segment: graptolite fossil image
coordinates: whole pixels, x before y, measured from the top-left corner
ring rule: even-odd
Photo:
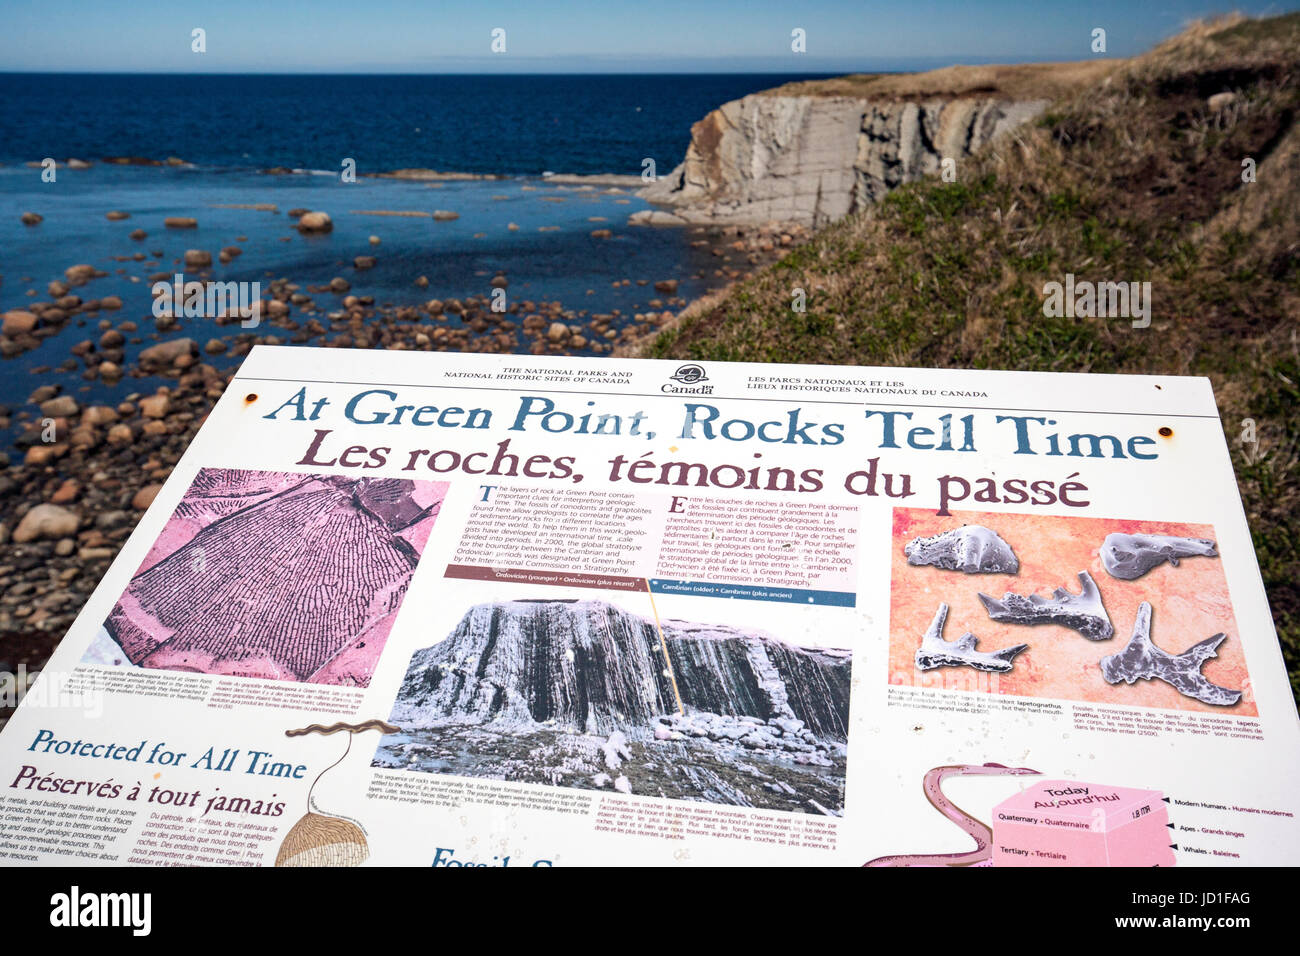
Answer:
[[[348,686],[367,686],[447,490],[446,482],[202,468],[106,621],[86,656],[87,662]]]
[[[1220,714],[1227,704],[1235,717],[1258,717],[1257,705],[1249,692],[1248,649],[1235,618],[1223,562],[1210,554],[1219,538],[1213,525],[1086,516],[970,511],[941,516],[926,508],[894,508],[890,541],[889,680],[891,685]],[[1012,546],[1018,562],[1016,573],[968,575],[908,561],[907,545],[961,528],[984,527]],[[1235,704],[1208,693],[1189,694],[1176,683],[1158,678],[1185,672],[1153,662],[1163,647],[1174,657],[1202,638],[1225,634],[1201,664],[1204,681],[1230,691],[1243,690]],[[1154,608],[1156,648],[1123,672],[1140,679],[1108,680],[1099,662],[1126,650],[1131,623],[1145,601]],[[1129,552],[1139,543],[1157,562],[1140,576],[1115,577],[1107,566],[1104,540]],[[947,605],[948,641],[931,634],[940,605]],[[1017,654],[997,667],[994,655],[1014,649]],[[964,640],[966,631],[978,638],[978,645]],[[1142,679],[1149,668],[1157,679]]]
[[[500,600],[471,607],[448,637],[414,654],[389,718],[404,731],[384,738],[373,761],[376,767],[436,772],[837,816],[843,809],[852,655],[846,650],[798,646],[752,628],[661,619],[663,642],[654,619],[605,600]]]

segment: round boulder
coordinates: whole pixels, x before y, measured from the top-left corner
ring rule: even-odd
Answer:
[[[160,484],[151,484],[138,490],[134,496],[131,503],[133,508],[137,510],[146,510],[152,503],[163,486]]]
[[[300,233],[309,233],[322,234],[332,231],[333,225],[330,217],[326,212],[313,211],[304,213],[298,219],[297,227]]]
[[[20,544],[40,539],[59,539],[74,535],[80,523],[79,517],[75,512],[54,504],[42,504],[34,507],[25,515],[13,533],[13,541]]]
[[[71,396],[67,395],[62,395],[46,400],[39,405],[42,416],[49,418],[66,418],[76,415],[79,410],[78,402]]]
[[[6,335],[13,336],[32,332],[37,326],[39,319],[34,313],[24,310],[11,310],[3,313],[3,324],[0,330]]]
[[[165,369],[174,365],[183,357],[187,359],[197,351],[197,344],[191,338],[181,338],[164,342],[144,349],[139,356],[139,362],[142,369],[146,371]]]

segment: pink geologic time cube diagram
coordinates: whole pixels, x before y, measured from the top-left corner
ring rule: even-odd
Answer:
[[[1040,781],[995,806],[993,822],[993,866],[1173,866],[1175,862],[1168,825],[1168,812],[1160,791],[1056,780]]]

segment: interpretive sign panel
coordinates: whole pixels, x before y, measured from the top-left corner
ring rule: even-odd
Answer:
[[[583,864],[1168,865],[1296,863],[1300,729],[1209,381],[1189,378],[659,362],[256,347],[0,737],[0,860],[69,863],[551,866]]]

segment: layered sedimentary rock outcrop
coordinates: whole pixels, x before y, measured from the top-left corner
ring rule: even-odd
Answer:
[[[782,97],[757,94],[726,103],[695,124],[684,163],[640,194],[650,202],[665,206],[678,216],[691,222],[742,222],[776,220],[818,224],[838,218],[853,210],[856,187],[856,163],[865,104],[857,100],[834,97]]]
[[[958,161],[996,137],[1044,111],[1048,100],[1013,101],[987,96],[875,102],[855,98],[756,94],[723,105],[695,124],[684,163],[640,194],[687,222],[748,223],[778,220],[818,226],[870,205],[897,186],[939,170],[945,156]]]
[[[393,711],[392,721],[407,727],[428,727],[443,723],[546,725],[584,733],[652,735],[659,715],[677,713],[676,699],[654,623],[603,601],[513,601],[479,605],[469,610],[449,638],[414,654]],[[664,620],[667,651],[685,709],[721,715],[754,717],[779,727],[782,720],[797,731],[804,728],[821,738],[845,740],[847,731],[850,667],[849,653],[795,647],[760,632]]]
[[[950,100],[871,104],[865,113],[855,161],[855,209],[880,200],[891,189],[940,170],[944,157],[958,161],[1013,128],[1041,114],[1049,103],[1044,99],[1015,102],[995,98],[966,97]]]

